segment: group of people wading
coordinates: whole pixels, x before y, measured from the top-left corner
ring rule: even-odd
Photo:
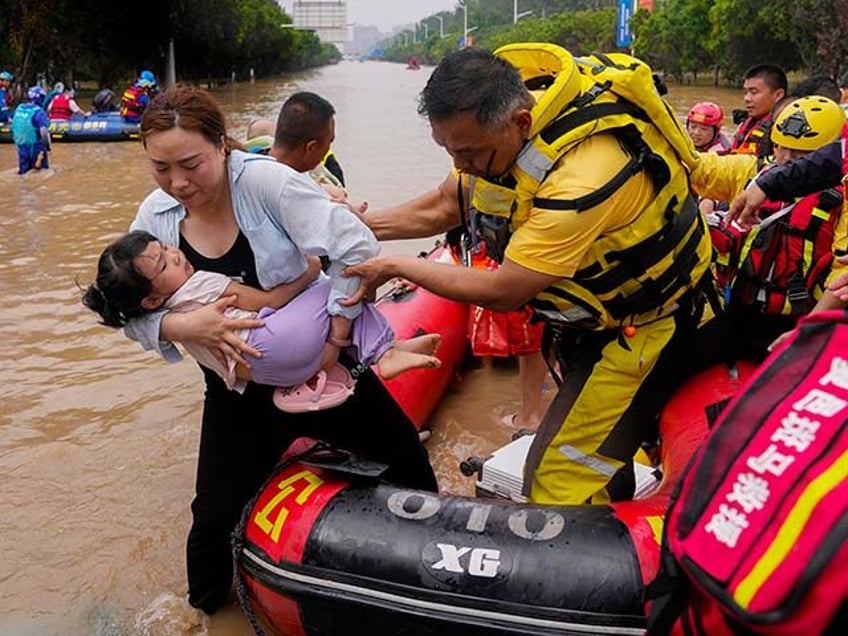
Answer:
[[[51,150],[49,129],[51,121],[67,122],[75,117],[88,118],[93,113],[119,111],[123,121],[133,124],[139,123],[144,110],[160,90],[154,74],[146,69],[122,94],[119,106],[115,104],[115,94],[109,89],[102,89],[92,99],[93,111],[87,111],[78,105],[74,87],[57,81],[48,93],[41,85],[31,86],[26,93],[26,99],[12,109],[9,90],[13,77],[8,71],[0,71],[0,124],[11,121],[13,139],[17,149],[19,164],[18,174],[25,174],[32,170],[48,169],[49,165],[49,154]]]
[[[310,256],[325,256],[330,290],[324,307],[329,315],[319,367],[327,373],[338,363],[354,369],[350,327],[379,286],[398,276],[447,298],[503,313],[529,306],[546,331],[545,357],[558,378],[558,391],[538,427],[525,467],[524,494],[535,503],[566,504],[604,503],[634,496],[633,457],[642,443],[656,441],[658,412],[680,383],[711,364],[749,354],[763,358],[766,349],[739,351],[738,326],[728,320],[738,299],[717,286],[714,240],[697,198],[732,202],[720,220],[725,230],[736,221],[740,246],[755,215],[793,205],[809,218],[836,217],[824,267],[803,284],[805,303],[788,302],[774,314],[754,292],[740,309],[755,332],[770,315],[784,319],[773,336],[790,327],[801,312],[847,301],[846,286],[830,256],[848,249],[839,180],[844,171],[842,110],[826,97],[803,97],[789,103],[774,121],[759,106],[764,85],[774,94],[770,70],[745,76],[747,115],[726,154],[700,152],[657,92],[650,68],[622,53],[576,58],[558,45],[529,43],[504,46],[493,53],[471,47],[443,57],[420,94],[418,112],[429,120],[433,139],[453,159],[453,169],[431,190],[391,207],[365,210],[327,192],[306,173],[326,157],[335,133],[331,117],[294,142],[312,159],[296,168],[270,157],[247,153],[228,135],[219,105],[203,90],[175,85],[154,98],[141,117],[141,135],[157,189],[143,201],[131,228],[148,232],[158,240],[152,265],[121,271],[142,289],[135,305],[116,308],[129,336],[172,362],[180,358],[174,342],[197,344],[249,370],[258,352],[238,331],[263,326],[261,317],[229,317],[225,312],[239,300],[226,295],[187,312],[138,311],[159,276],[171,266],[218,272],[262,291],[306,281]],[[389,465],[384,478],[402,486],[437,491],[436,479],[414,427],[370,369],[362,372],[352,396],[336,407],[304,413],[282,412],[273,403],[274,388],[246,380],[242,391],[231,391],[219,376],[203,368],[206,386],[192,528],[188,540],[189,603],[211,614],[231,593],[233,573],[228,539],[245,504],[295,437],[314,437]],[[412,257],[378,255],[377,241],[437,236],[458,228],[467,233],[465,245],[483,244],[498,267],[463,268]],[[87,294],[87,304],[103,313],[111,281],[99,277]],[[757,161],[758,148],[768,139],[792,163]],[[718,128],[721,113],[701,107],[688,121]],[[280,121],[272,144],[285,142]],[[170,262],[161,253],[181,253]]]

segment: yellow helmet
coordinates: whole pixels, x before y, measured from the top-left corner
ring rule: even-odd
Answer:
[[[776,144],[791,150],[812,151],[836,140],[840,135],[845,124],[845,111],[831,99],[816,94],[796,99],[783,109],[771,129],[771,140]]]

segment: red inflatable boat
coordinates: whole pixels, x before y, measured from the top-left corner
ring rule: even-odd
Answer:
[[[455,380],[468,351],[467,330],[469,306],[436,295],[422,288],[400,281],[393,290],[378,300],[376,306],[386,317],[393,328],[397,339],[404,339],[428,333],[441,333],[441,342],[437,354],[443,365],[438,369],[418,369],[407,372],[384,382],[389,390],[419,430],[425,427],[428,419],[438,404],[447,387]],[[458,266],[449,248],[439,245],[424,257],[435,262]]]
[[[434,495],[362,480],[350,481],[338,473],[297,462],[282,465],[246,508],[234,542],[240,590],[247,601],[245,610],[257,630],[294,636],[337,635],[354,631],[372,635],[453,634],[642,634],[645,626],[645,589],[658,573],[661,528],[669,497],[693,452],[707,435],[712,420],[754,369],[751,364],[714,367],[693,378],[671,399],[661,418],[663,480],[658,489],[643,499],[603,506],[552,506],[512,503],[505,500]]]

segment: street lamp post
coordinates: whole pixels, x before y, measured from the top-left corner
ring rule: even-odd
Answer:
[[[459,5],[462,9],[464,14],[463,23],[463,48],[467,47],[468,26],[467,19],[467,4],[463,3]]]
[[[518,11],[518,0],[514,0],[514,19],[513,23],[515,24],[522,17],[532,14],[534,12],[531,10],[525,11],[519,14]]]
[[[444,38],[444,21],[443,17],[439,15],[434,15],[436,16],[431,16],[435,18],[439,21],[440,28],[439,29],[440,38]]]

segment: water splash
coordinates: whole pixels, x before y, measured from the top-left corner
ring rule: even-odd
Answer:
[[[159,636],[165,634],[173,636],[208,636],[207,619],[200,611],[190,606],[186,600],[171,593],[163,593],[158,596],[144,609],[140,612],[135,621],[135,628],[138,636]]]

